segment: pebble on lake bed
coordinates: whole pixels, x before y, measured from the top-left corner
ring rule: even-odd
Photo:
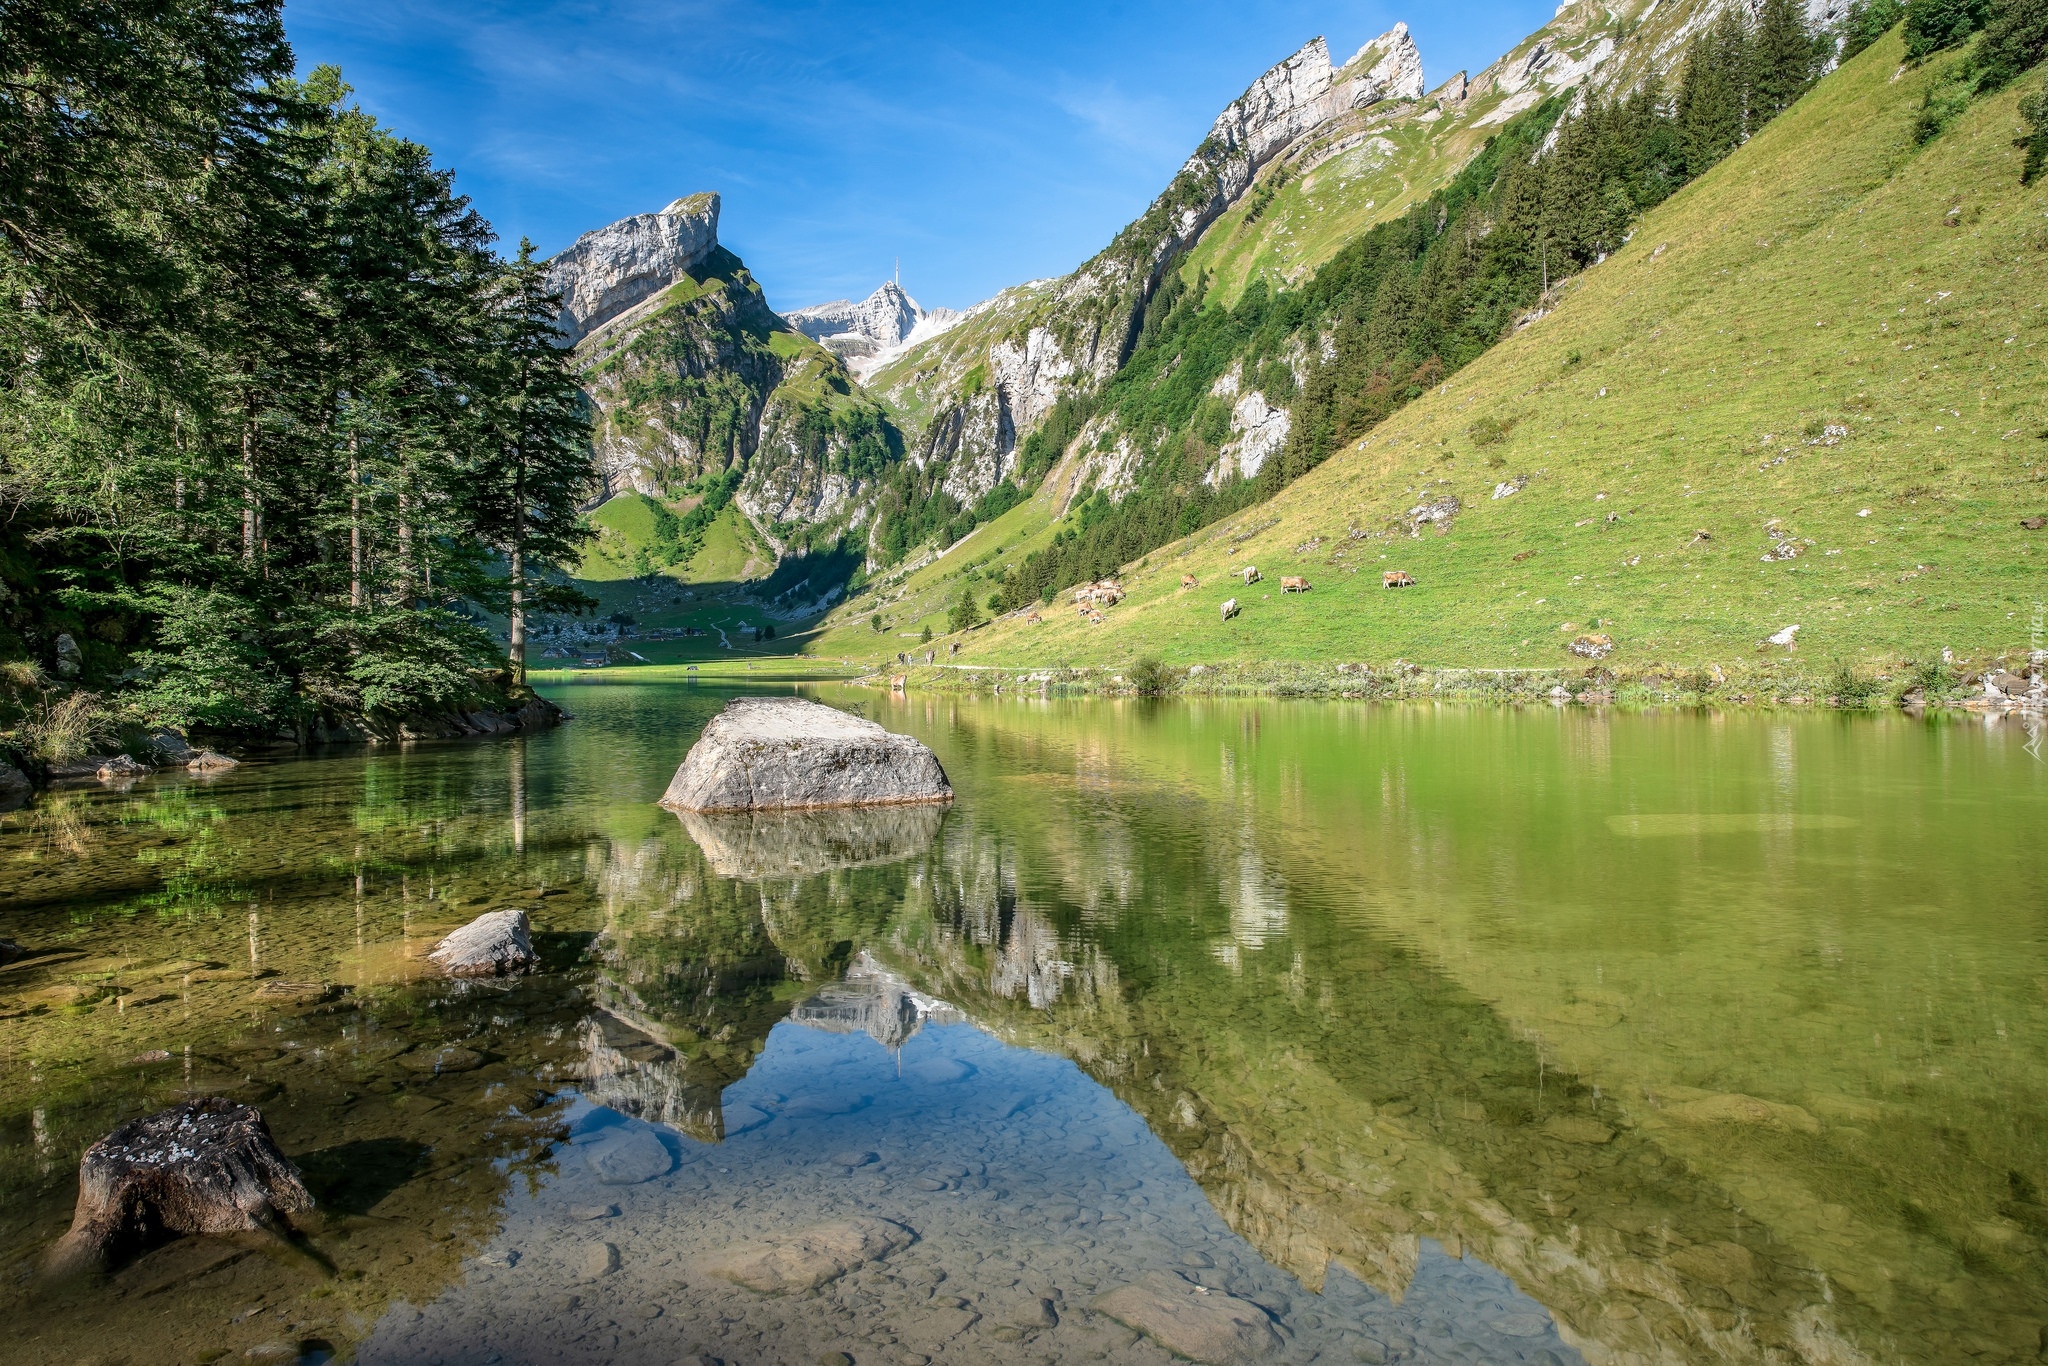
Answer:
[[[890,1220],[858,1218],[821,1224],[792,1233],[737,1245],[717,1255],[706,1266],[712,1274],[763,1294],[783,1294],[812,1290],[867,1262],[882,1260],[915,1240],[911,1230]]]
[[[1104,1294],[1095,1301],[1096,1309],[1151,1337],[1177,1355],[1214,1366],[1229,1366],[1261,1356],[1282,1345],[1267,1310],[1249,1301],[1199,1285],[1174,1272],[1154,1272],[1135,1283]]]

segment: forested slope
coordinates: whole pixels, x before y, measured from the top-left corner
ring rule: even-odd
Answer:
[[[1546,313],[1382,421],[1272,499],[1145,557],[1103,630],[1061,606],[1035,627],[1018,614],[972,637],[963,660],[1121,662],[1150,651],[1180,662],[1237,658],[1410,659],[1446,665],[1559,665],[1581,635],[1610,636],[1613,664],[1695,664],[1754,653],[1764,638],[1794,624],[1803,654],[1872,660],[2025,647],[2044,591],[2044,536],[2020,523],[2048,510],[2048,415],[2042,401],[2048,317],[2048,194],[2021,183],[2028,126],[2020,114],[2040,74],[1969,100],[1970,56],[1938,55],[1911,65],[1896,31],[1848,63],[1732,155],[1641,219],[1625,246],[1560,289]],[[1419,587],[1391,594],[1379,586],[1384,569],[1409,571]],[[1266,580],[1249,590],[1225,577],[1250,562]],[[1306,575],[1313,592],[1281,596],[1281,574]],[[1217,606],[1234,593],[1244,610],[1226,623]]]

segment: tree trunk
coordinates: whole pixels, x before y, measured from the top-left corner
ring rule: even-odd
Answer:
[[[243,502],[241,518],[242,526],[242,558],[245,564],[255,562],[257,542],[257,501],[254,470],[254,422],[245,422],[241,445],[242,454]]]
[[[525,644],[523,550],[515,546],[510,559],[509,657],[514,685],[525,683]]]
[[[402,483],[398,498],[399,519],[397,528],[398,550],[398,569],[401,600],[408,606],[414,605],[414,593],[413,534],[410,519],[410,500]]]
[[[363,533],[361,517],[361,487],[358,436],[352,432],[349,439],[349,476],[351,487],[350,560],[350,605],[352,610],[359,611],[364,605],[363,560]]]

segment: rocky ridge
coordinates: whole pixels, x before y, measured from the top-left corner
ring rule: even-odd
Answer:
[[[603,324],[685,277],[716,250],[720,197],[715,193],[699,193],[676,199],[658,212],[632,216],[580,235],[572,245],[549,262],[546,280],[550,290],[562,296],[563,304],[558,324],[566,345],[574,345]]]
[[[870,364],[866,381],[913,434],[912,447],[931,448],[979,383],[991,386],[1009,421],[1010,441],[1022,442],[1064,394],[1097,390],[1119,369],[1166,269],[1178,267],[1191,282],[1206,270],[1212,292],[1229,301],[1256,275],[1276,284],[1297,283],[1339,247],[1379,221],[1396,216],[1446,182],[1508,119],[1554,95],[1580,89],[1615,95],[1673,75],[1690,40],[1722,10],[1725,0],[1635,1],[1614,9],[1568,0],[1551,20],[1474,77],[1460,71],[1431,89],[1407,25],[1398,23],[1338,65],[1319,37],[1264,73],[1218,115],[1208,135],[1159,198],[1102,252],[1068,276],[1007,291],[966,315],[950,333]],[[1245,392],[1211,482],[1255,471],[1285,441],[1291,420],[1284,398]],[[1098,487],[1119,498],[1134,480],[1140,459],[1112,434],[1090,427],[1071,444],[1078,464],[1059,478],[1070,489]],[[962,449],[980,474],[1015,466],[1003,433],[986,423],[986,438]],[[1841,0],[1807,0],[1810,25],[1839,20]],[[1294,358],[1297,381],[1308,367],[1304,356]]]

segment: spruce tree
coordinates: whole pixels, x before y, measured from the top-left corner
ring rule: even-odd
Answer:
[[[1793,104],[1812,82],[1816,69],[1816,44],[1804,26],[1804,7],[1800,0],[1763,0],[1750,50],[1751,64],[1748,127],[1751,133]]]
[[[1749,25],[1740,6],[1725,9],[1709,30],[1693,40],[1677,99],[1677,114],[1687,177],[1697,177],[1742,143],[1747,125],[1747,79],[1751,65]]]

